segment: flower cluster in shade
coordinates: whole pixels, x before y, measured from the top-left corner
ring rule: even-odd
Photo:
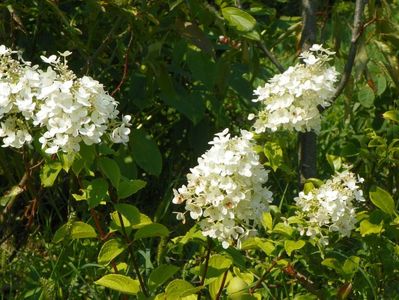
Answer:
[[[306,220],[306,225],[301,230],[301,235],[306,235],[310,237],[314,237],[318,236],[323,238],[321,228],[326,227],[329,231],[338,232],[340,236],[350,236],[351,232],[355,227],[356,220],[355,215],[355,208],[357,203],[365,201],[362,190],[360,188],[359,184],[363,182],[362,178],[358,177],[347,169],[334,175],[319,187],[313,189],[307,193],[300,191],[299,196],[294,199],[299,209],[298,214]],[[324,243],[327,244],[328,240],[324,238]]]
[[[88,76],[77,77],[68,67],[66,58],[71,52],[60,53],[60,57],[53,55],[49,57],[41,56],[42,60],[48,65],[46,69],[41,69],[37,66],[23,60],[19,53],[1,45],[0,50],[0,136],[3,142],[2,147],[9,147],[20,148],[25,144],[31,143],[36,133],[38,134],[38,139],[46,153],[51,154],[61,151],[65,153],[79,151],[81,141],[88,145],[100,143],[105,133],[113,143],[126,143],[129,138],[131,117],[127,115],[123,116],[122,120],[117,120],[118,112],[117,108],[118,102],[105,91],[102,84]]]
[[[261,103],[261,108],[257,115],[251,113],[248,117],[249,121],[255,119],[255,122],[253,126],[256,133],[261,133],[268,130],[274,131],[282,129],[303,132],[314,130],[316,132],[320,131],[321,123],[321,119],[318,106],[324,107],[329,106],[336,89],[334,85],[336,83],[338,74],[334,67],[330,67],[327,63],[334,52],[325,49],[320,45],[315,44],[307,51],[303,52],[300,56],[302,62],[288,68],[284,73],[276,75],[272,78],[263,86],[257,88],[254,93],[257,98],[252,101]]]
[[[215,135],[214,139],[209,143],[213,146],[198,159],[198,165],[190,170],[192,172],[187,175],[187,184],[174,191],[173,203],[178,204],[185,203],[185,212],[177,212],[177,219],[185,222],[186,212],[192,219],[198,220],[203,235],[219,240],[224,248],[234,245],[240,248],[241,243],[245,238],[255,235],[263,212],[268,210],[269,204],[272,200],[272,194],[265,185],[268,179],[268,173],[259,161],[259,155],[254,151],[253,134],[245,130],[241,130],[241,136],[231,138],[227,128],[224,131]]]

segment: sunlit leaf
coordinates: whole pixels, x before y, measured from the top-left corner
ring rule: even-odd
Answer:
[[[101,265],[107,265],[125,250],[127,246],[120,240],[118,239],[110,239],[103,244],[98,255],[98,263]]]
[[[95,284],[99,285],[118,291],[122,293],[131,295],[135,295],[139,292],[140,288],[139,280],[135,280],[127,276],[119,274],[109,274],[104,276],[98,280],[94,282]]]
[[[222,14],[223,16],[229,24],[229,25],[233,27],[239,31],[242,31],[247,32],[253,30],[256,24],[256,19],[246,12],[238,8],[234,7],[225,7],[223,8],[222,9]]]
[[[154,237],[168,236],[169,235],[169,231],[164,225],[156,223],[152,223],[144,226],[139,229],[138,230],[135,234],[134,239],[137,240],[145,238]]]
[[[40,174],[41,183],[43,187],[52,187],[59,173],[62,169],[62,165],[61,162],[57,161],[50,161],[45,164],[42,168]]]
[[[392,197],[388,192],[381,188],[377,187],[372,187],[369,193],[370,199],[374,205],[381,209],[384,212],[392,216],[395,212],[395,205],[394,201]]]
[[[284,248],[286,252],[289,256],[291,255],[293,251],[298,250],[302,248],[306,245],[306,242],[302,240],[295,241],[291,240],[286,240],[284,243]]]

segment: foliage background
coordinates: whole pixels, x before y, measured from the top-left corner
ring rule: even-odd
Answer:
[[[133,115],[133,131],[129,146],[98,151],[114,151],[123,177],[147,180],[147,187],[128,200],[157,221],[174,229],[173,236],[184,233],[187,227],[177,223],[171,205],[172,189],[185,181],[184,176],[206,149],[213,134],[227,127],[233,132],[250,127],[246,116],[257,108],[251,101],[253,89],[278,72],[262,51],[262,44],[271,50],[285,68],[295,63],[300,50],[301,8],[299,1],[185,1],[135,1],[131,0],[97,1],[8,0],[0,2],[0,43],[23,51],[25,59],[40,65],[40,55],[71,50],[70,66],[79,75],[87,74],[100,81],[119,102],[121,113]],[[331,164],[339,158],[354,165],[354,171],[366,179],[365,194],[375,184],[392,193],[394,200],[399,197],[398,146],[399,126],[382,118],[384,111],[397,109],[399,81],[399,5],[397,1],[370,1],[366,6],[365,17],[366,26],[361,38],[352,76],[346,89],[333,106],[324,113],[323,129],[318,139],[318,176],[324,179],[334,173]],[[71,195],[78,190],[77,182],[63,173],[52,188],[41,191],[40,204],[29,229],[23,215],[33,195],[28,193],[22,196],[8,215],[1,220],[0,285],[2,297],[34,298],[43,291],[50,294],[42,297],[87,298],[110,297],[116,295],[92,284],[102,272],[94,264],[99,246],[91,241],[75,241],[61,245],[52,245],[51,240],[56,230],[73,216],[78,219],[91,220],[84,203],[74,201]],[[384,235],[367,236],[354,242],[341,241],[348,255],[359,255],[365,258],[363,269],[370,277],[359,276],[354,282],[356,297],[383,293],[388,300],[398,294],[398,236],[395,230]],[[332,1],[319,1],[317,20],[318,27],[317,40],[337,52],[333,65],[341,72],[348,52],[355,1]],[[293,134],[281,133],[261,138],[277,143],[285,155],[277,170],[271,174],[276,204],[283,212],[288,211],[297,192],[297,137]],[[4,193],[19,182],[25,171],[24,156],[17,152],[0,148],[0,192]],[[238,6],[256,18],[256,32],[260,34],[259,40],[252,34],[233,27],[220,11],[226,6]],[[334,270],[324,268],[313,270],[303,257],[302,267],[321,282],[336,282]],[[156,245],[149,243],[144,245],[139,261],[149,270],[156,255]],[[300,288],[284,283],[284,289],[280,289],[271,296],[282,299],[302,292]],[[103,206],[99,211],[105,221],[110,209]],[[31,186],[40,187],[40,178],[31,177]],[[282,274],[275,282],[286,282]],[[10,256],[14,258],[12,264],[6,263]],[[196,247],[188,252],[195,253]]]

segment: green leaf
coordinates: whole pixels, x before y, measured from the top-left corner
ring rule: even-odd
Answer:
[[[263,226],[266,231],[274,229],[273,228],[273,222],[272,217],[270,212],[264,212],[262,216],[262,224]]]
[[[358,91],[358,95],[357,95],[359,103],[363,106],[367,108],[369,108],[373,106],[375,97],[373,90],[367,85],[365,85]]]
[[[222,274],[216,279],[209,284],[209,286],[208,290],[211,297],[211,299],[216,299],[216,295],[218,294],[223,282],[226,283],[227,283],[231,280],[232,276],[231,272],[227,272],[227,276],[225,278],[225,274]]]
[[[258,41],[262,40],[261,39],[261,36],[259,34],[256,30],[253,30],[249,32],[245,32],[241,34],[241,36],[251,40]]]
[[[244,11],[235,7],[225,7],[223,8],[222,9],[222,14],[230,26],[241,32],[248,32],[254,29],[256,22],[255,18],[251,16],[251,15]]]
[[[161,67],[157,66],[157,78],[158,84],[161,90],[161,99],[168,105],[174,108],[178,111],[186,116],[192,123],[196,124],[203,118],[205,111],[205,106],[203,96],[203,94],[194,90],[189,91],[185,87],[178,83],[172,80],[172,78],[166,70],[165,67]]]
[[[62,164],[62,167],[68,174],[69,170],[73,164],[76,154],[75,152],[72,152],[68,153],[62,153],[58,155],[60,160]]]
[[[241,249],[244,250],[257,249],[261,250],[266,254],[269,256],[272,255],[272,254],[275,249],[275,247],[273,243],[268,240],[262,238],[256,237],[251,237],[245,240],[244,240],[241,246]]]
[[[383,230],[383,221],[382,221],[378,224],[371,223],[368,219],[365,219],[360,222],[359,230],[362,237],[363,237],[370,234],[380,234]]]
[[[190,230],[183,236],[179,236],[171,240],[175,243],[181,245],[185,245],[189,242],[193,241],[197,241],[206,242],[206,237],[204,237],[201,230],[198,225],[195,225],[190,228]]]
[[[387,86],[387,82],[385,76],[378,76],[377,81],[377,95],[380,96],[385,91]]]
[[[108,274],[99,279],[100,280],[95,281],[95,284],[103,286],[120,292],[126,294],[132,295],[136,295],[140,290],[140,285],[138,280],[135,280],[127,276],[118,274]]]
[[[119,209],[119,207],[127,206],[131,206],[132,205],[124,204],[119,204],[115,207],[121,211],[119,211],[122,217],[122,220],[126,229],[130,232],[132,228],[133,229],[138,229],[152,223],[151,219],[146,215],[141,213],[140,212],[138,217],[132,209],[124,210],[123,208]],[[111,218],[113,222],[111,224],[111,228],[114,230],[121,230],[121,225],[119,216],[117,211],[111,213]],[[130,222],[132,221],[133,223]]]
[[[96,152],[94,144],[89,146],[83,143],[81,143],[80,148],[80,150],[76,155],[73,162],[71,167],[75,175],[79,175],[80,172],[85,168],[90,168],[96,156]]]
[[[247,282],[245,281],[240,277],[232,277],[227,287],[226,291],[229,298],[230,299],[236,300],[241,299],[247,299],[249,286]]]
[[[211,89],[215,83],[216,66],[212,58],[209,54],[198,51],[192,50],[193,49],[188,49],[186,56],[187,63],[190,70],[193,76],[193,80],[199,80],[209,89]]]
[[[390,110],[392,111],[388,111],[383,114],[383,117],[387,120],[389,120],[399,123],[399,110]]]
[[[150,289],[153,290],[164,283],[180,270],[180,268],[176,266],[163,264],[154,269],[151,273],[148,280],[149,282]]]
[[[114,259],[123,252],[126,248],[126,244],[124,244],[121,240],[117,239],[110,239],[103,244],[98,255],[98,264],[103,265],[107,265]]]
[[[86,196],[87,194],[86,199],[88,202],[90,208],[94,208],[95,207],[103,201],[105,201],[109,200],[109,197],[107,193],[108,191],[108,184],[106,180],[102,178],[97,178],[99,179],[95,179],[88,184],[85,190]]]
[[[145,238],[154,237],[158,237],[167,236],[169,235],[169,231],[164,225],[156,223],[152,223],[144,226],[139,229],[138,230],[135,234],[134,239],[137,240]]]
[[[165,290],[165,299],[180,299],[198,292],[198,291],[202,289],[202,287],[197,287],[196,289],[193,285],[186,281],[181,279],[177,279],[169,283]]]
[[[129,180],[123,179],[119,184],[119,186],[117,190],[118,198],[120,199],[124,199],[136,193],[140,190],[146,186],[146,182],[142,180],[136,179],[138,180]]]
[[[342,263],[340,263],[337,259],[333,258],[327,258],[323,260],[321,264],[329,268],[334,270],[339,274],[343,273],[342,272]]]
[[[341,169],[342,165],[342,158],[339,156],[338,156],[327,154],[326,156],[327,160],[333,171],[339,171]]]
[[[205,283],[204,284],[206,285],[217,279],[217,278],[227,270],[228,270],[233,263],[232,259],[229,257],[223,255],[215,254],[210,257],[208,265],[208,269],[206,275]],[[200,269],[200,273],[202,274],[204,273],[205,263],[203,263]]]
[[[161,172],[162,168],[162,157],[157,145],[147,133],[142,129],[133,130],[131,138],[132,147],[132,151],[135,162],[146,172],[152,175],[159,176]]]
[[[74,239],[89,238],[93,238],[97,237],[97,233],[96,233],[94,228],[90,225],[86,223],[80,221],[77,221],[73,222],[71,233],[71,238]]]
[[[133,224],[138,224],[140,221],[140,211],[134,206],[130,204],[120,203],[122,204],[115,204],[114,206],[117,212],[119,212],[122,216],[126,218],[128,222],[128,225],[126,224],[123,225],[128,226],[129,226]]]
[[[40,175],[41,183],[43,187],[52,187],[59,173],[62,169],[62,165],[61,162],[57,161],[50,161],[45,164],[41,170]]]
[[[273,142],[269,142],[264,145],[264,149],[263,150],[265,155],[268,160],[267,165],[268,165],[275,171],[282,165],[283,161],[283,152],[279,144]]]
[[[113,160],[107,157],[100,157],[98,161],[99,168],[100,168],[103,173],[110,181],[115,188],[118,189],[119,184],[121,176],[120,170],[118,164]]]
[[[285,235],[289,237],[293,234],[293,230],[291,226],[287,224],[283,223],[279,223],[274,226],[273,232]]]
[[[392,197],[388,192],[381,188],[377,187],[372,187],[369,193],[370,201],[371,199],[372,203],[384,212],[390,215],[394,215],[395,213],[395,205],[394,201]]]
[[[124,216],[123,215],[119,216],[117,211],[115,211],[110,214],[112,222],[111,221],[110,227],[111,231],[118,231],[122,233],[123,233],[120,218],[121,217],[125,230],[129,236],[132,230],[132,227],[128,219]]]
[[[350,256],[350,257],[346,259],[342,268],[344,275],[348,281],[349,280],[350,280],[358,270],[360,261],[360,258],[356,256]]]
[[[86,223],[80,221],[76,221],[71,224],[67,223],[63,225],[58,229],[54,235],[53,240],[54,243],[57,243],[61,241],[67,237],[73,239],[89,238],[93,238],[97,237],[97,234],[92,226]]]
[[[290,256],[293,251],[298,250],[304,247],[306,243],[306,242],[302,240],[294,241],[290,240],[286,240],[284,243],[284,248],[287,254]]]
[[[303,189],[304,193],[307,194],[313,191],[315,188],[314,184],[311,182],[305,182]]]

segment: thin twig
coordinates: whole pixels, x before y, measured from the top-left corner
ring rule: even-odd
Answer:
[[[203,286],[205,282],[207,272],[208,272],[209,263],[212,246],[212,242],[210,238],[208,238],[208,244],[207,251],[206,255],[204,268],[201,280],[200,282],[200,286]],[[199,300],[201,296],[201,291],[199,291],[197,299]]]
[[[249,293],[252,294],[259,288],[260,288],[263,282],[266,278],[267,276],[276,265],[277,263],[281,258],[282,257],[279,257],[275,259],[269,267],[263,274],[261,278],[259,278],[259,279],[253,287],[249,289]]]
[[[128,246],[128,248],[131,258],[133,266],[134,269],[139,281],[142,291],[146,297],[150,297],[148,292],[143,278],[140,272],[140,270],[134,254],[133,243],[130,239],[126,231],[122,216],[119,212],[117,212],[118,216],[121,226],[123,235]]]
[[[285,69],[276,58],[268,49],[262,42],[259,42],[258,44],[264,53],[275,66],[276,66],[279,71],[279,72],[283,73],[285,70]]]
[[[26,191],[28,182],[32,174],[32,171],[30,167],[28,166],[26,166],[25,171],[18,185],[22,190],[24,192]],[[17,198],[17,196],[14,197],[14,198],[10,200],[10,201],[4,209],[2,215],[1,213],[0,220],[2,216],[7,214],[11,209],[15,202]],[[12,192],[12,190],[11,190],[7,192],[4,194],[6,195]]]
[[[222,280],[221,285],[215,298],[215,300],[219,300],[225,284],[226,280],[229,270],[226,270],[224,273]]]
[[[290,263],[287,267],[283,268],[283,272],[291,277],[295,278],[301,285],[311,293],[315,295],[320,299],[325,299],[325,298],[323,294],[315,285],[311,280],[304,275],[295,270],[295,269]]]
[[[105,237],[107,236],[103,230],[98,218],[96,211],[92,208],[90,209],[90,213],[95,223],[96,228],[100,235],[100,239],[101,241],[105,241],[106,239]],[[111,265],[113,269],[116,274],[118,273],[118,270],[114,261],[111,261]]]
[[[357,51],[358,42],[359,38],[363,32],[364,27],[362,24],[362,18],[365,5],[369,1],[365,0],[356,0],[356,4],[354,16],[354,21],[352,31],[351,44],[348,56],[341,79],[338,85],[335,93],[331,101],[333,102],[340,96],[349,80],[354,63]],[[324,107],[319,109],[322,112],[329,107]]]
[[[133,38],[133,30],[131,30],[130,40],[129,40],[126,52],[125,54],[124,65],[123,73],[122,78],[115,90],[109,95],[114,96],[115,93],[118,92],[124,83],[126,79],[128,72],[128,63],[129,53],[131,46]]]
[[[86,66],[86,73],[88,73],[90,69],[91,65],[91,64],[96,57],[100,54],[111,39],[113,37],[116,30],[120,24],[123,18],[123,16],[119,16],[115,22],[107,35],[103,40],[99,47],[94,51],[93,55],[88,58]]]

